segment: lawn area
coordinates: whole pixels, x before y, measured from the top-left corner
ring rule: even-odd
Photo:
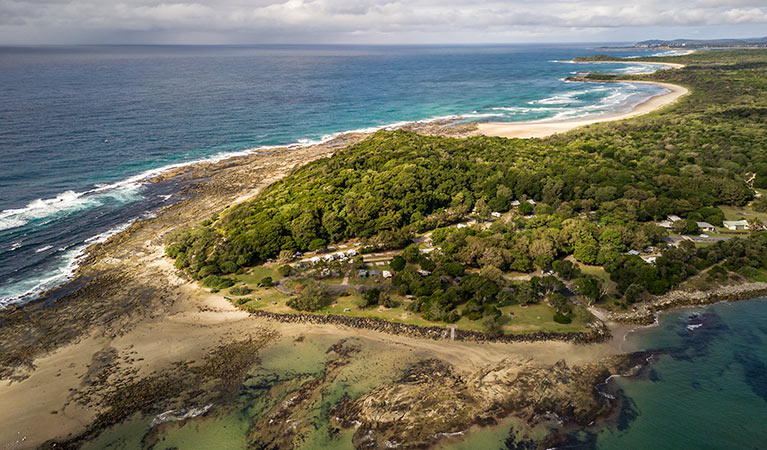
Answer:
[[[756,212],[748,206],[744,207],[726,206],[718,206],[723,212],[727,220],[747,220],[752,218],[756,218],[760,219],[763,223],[767,223],[767,213]]]
[[[246,273],[236,276],[235,278],[240,281],[244,282],[249,285],[257,285],[259,281],[266,277],[271,277],[273,281],[277,281],[283,278],[275,269],[263,265],[250,268]]]
[[[291,297],[273,288],[255,288],[251,293],[243,297],[232,296],[227,294],[226,296],[234,300],[234,304],[237,305],[237,301],[241,299],[250,299],[239,307],[245,309],[264,309],[275,312],[286,313],[295,312],[294,310],[286,306],[285,302]],[[273,305],[273,302],[277,302],[277,305]]]
[[[607,288],[609,293],[615,293],[617,284],[610,279],[610,275],[600,266],[591,266],[580,264],[579,263],[579,267],[582,273],[593,276],[602,281]]]

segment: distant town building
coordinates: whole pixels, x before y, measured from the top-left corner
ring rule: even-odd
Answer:
[[[359,273],[358,273],[361,278],[367,278],[368,274],[368,271],[363,269],[359,270]]]
[[[514,200],[511,202],[511,206],[515,207],[520,205],[520,201],[516,200]]]
[[[499,212],[493,212],[492,211],[491,216],[497,218],[499,218],[503,215]]]
[[[532,206],[536,205],[536,202],[532,199],[528,199],[527,202],[532,205],[534,205]]]
[[[748,222],[745,220],[740,220],[738,221],[724,221],[724,227],[728,229],[733,231],[746,230],[748,229]]]
[[[669,221],[674,222],[681,221],[682,219],[682,218],[676,215],[668,215],[667,218]]]
[[[640,252],[636,250],[631,250],[627,252],[627,254],[636,256],[640,255]]]
[[[392,273],[391,272],[387,270],[383,270],[382,272],[382,276],[387,279],[392,277]]]
[[[379,276],[380,274],[381,273],[377,270],[371,270],[370,272],[370,276]]]

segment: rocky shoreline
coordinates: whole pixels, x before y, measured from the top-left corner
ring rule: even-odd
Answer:
[[[450,330],[440,326],[433,326],[427,327],[388,321],[383,319],[376,318],[356,317],[329,314],[325,315],[305,313],[292,313],[284,314],[259,310],[248,311],[252,316],[264,318],[284,323],[332,324],[415,338],[438,340],[450,340]],[[608,328],[603,325],[588,332],[546,332],[542,331],[519,334],[505,334],[495,337],[491,337],[482,332],[467,330],[455,329],[454,340],[469,342],[485,342],[508,343],[554,341],[558,341],[579,344],[604,343],[612,337]]]
[[[763,297],[767,297],[767,282],[753,282],[736,285],[724,286],[714,290],[704,291],[689,291],[681,290],[673,291],[661,296],[633,305],[633,310],[629,312],[615,312],[601,310],[608,320],[626,324],[647,325],[654,323],[656,319],[656,313],[680,307],[695,306],[703,306],[721,302],[733,302]]]
[[[638,353],[616,356],[593,363],[571,366],[561,360],[552,366],[537,364],[534,360],[506,361],[465,374],[440,360],[428,359],[411,366],[395,384],[378,388],[355,399],[346,396],[329,412],[340,428],[355,428],[353,442],[356,448],[430,448],[450,438],[463,436],[474,426],[491,426],[508,417],[516,418],[521,429],[506,442],[521,448],[553,448],[562,442],[564,432],[573,427],[587,427],[612,414],[618,404],[595,388],[614,374],[631,375],[647,363],[647,353]],[[530,431],[543,423],[549,430],[543,439],[532,437]]]

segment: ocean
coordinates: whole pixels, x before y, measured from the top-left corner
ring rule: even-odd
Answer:
[[[410,121],[452,117],[467,121],[565,120],[625,110],[663,89],[652,85],[574,83],[562,81],[574,72],[589,70],[626,73],[644,72],[658,67],[645,64],[565,64],[573,57],[600,53],[595,47],[521,45],[517,46],[389,47],[330,46],[99,46],[0,48],[0,261],[0,306],[27,301],[70,278],[87,245],[101,239],[174,200],[172,188],[142,184],[144,178],[179,164],[217,158],[260,147],[315,142],[345,131],[377,128]],[[623,56],[640,56],[649,52],[619,52]]]

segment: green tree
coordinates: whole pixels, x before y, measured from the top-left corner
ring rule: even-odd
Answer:
[[[392,259],[390,265],[391,269],[396,272],[403,270],[405,268],[406,262],[404,258],[400,255],[395,255]]]
[[[284,264],[285,265],[278,266],[277,270],[279,274],[283,277],[288,277],[291,273],[293,269],[290,265]]]
[[[301,291],[298,296],[291,298],[286,302],[287,306],[300,311],[316,311],[328,305],[330,298],[326,291],[322,285],[312,280],[305,280]]]
[[[414,244],[411,244],[402,251],[401,255],[405,260],[406,262],[414,264],[418,263],[420,256],[420,251],[418,245]]]
[[[599,248],[596,240],[592,237],[587,237],[576,242],[573,256],[582,263],[591,265],[596,264],[599,256]]]
[[[485,335],[491,338],[497,337],[503,334],[500,318],[494,315],[486,317],[483,323],[483,327]]]

